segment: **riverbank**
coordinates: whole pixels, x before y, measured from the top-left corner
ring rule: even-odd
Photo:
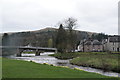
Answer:
[[[2,64],[3,68],[3,78],[109,78],[111,77],[104,76],[99,74],[87,72],[81,70],[75,69],[71,69],[67,67],[61,67],[55,66],[44,64],[40,64],[32,62],[24,61],[20,60],[16,60],[3,58],[2,60],[3,62],[3,66]]]
[[[104,70],[105,71],[112,71],[120,73],[120,67],[118,59],[120,56],[120,54],[109,54],[105,52],[88,52],[90,53],[86,52],[81,52],[77,53],[68,53],[62,54],[60,53],[52,55],[50,56],[53,56],[59,59],[73,59],[69,61],[71,62],[70,63],[74,65],[82,66],[95,68]]]

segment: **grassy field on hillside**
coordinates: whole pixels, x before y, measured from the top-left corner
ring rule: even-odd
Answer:
[[[99,74],[87,72],[81,70],[73,69],[62,67],[51,66],[51,65],[40,64],[32,62],[23,61],[19,60],[15,60],[3,58],[3,78],[109,78],[111,77],[107,77]]]

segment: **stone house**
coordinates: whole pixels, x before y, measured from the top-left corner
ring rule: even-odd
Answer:
[[[92,44],[93,46],[92,47],[92,51],[103,51],[103,46],[101,42],[97,40],[94,40]]]
[[[116,35],[112,36],[109,36],[108,39],[103,41],[103,46],[105,51],[119,52],[120,52],[120,36]]]
[[[86,41],[81,41],[80,46],[79,44],[78,48],[79,51],[90,52],[96,52],[103,51],[103,47],[102,43],[97,40],[84,40]]]

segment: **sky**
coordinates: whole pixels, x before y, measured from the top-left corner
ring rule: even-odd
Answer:
[[[56,25],[60,22],[61,22],[70,17],[76,18],[77,20],[77,26],[76,30],[78,30],[85,31],[102,33],[114,35],[118,34],[118,4],[119,0],[2,0],[0,3],[0,33],[9,32],[15,32],[28,31],[39,30],[48,27],[53,27],[57,28],[60,26]]]

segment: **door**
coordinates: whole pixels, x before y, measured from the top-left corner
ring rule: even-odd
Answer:
[[[120,50],[119,48],[117,48],[117,52],[119,52]]]

